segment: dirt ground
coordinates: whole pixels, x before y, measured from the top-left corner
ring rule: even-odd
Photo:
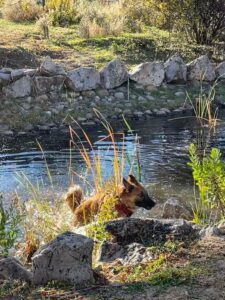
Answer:
[[[13,296],[6,296],[0,297],[0,299],[10,300],[19,299],[65,299],[88,300],[157,300],[187,300],[191,299],[214,300],[225,299],[225,237],[209,237],[200,241],[189,249],[186,254],[185,259],[204,271],[189,282],[178,285],[152,285],[144,283],[142,284],[137,282],[129,284],[119,283],[113,283],[105,285],[101,284],[78,291],[73,289],[55,289],[50,288],[36,291],[24,292],[27,287],[22,288],[20,287],[18,292],[13,291]]]

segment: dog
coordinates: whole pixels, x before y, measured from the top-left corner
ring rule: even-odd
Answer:
[[[117,200],[115,205],[115,209],[117,212],[118,217],[127,217],[131,216],[138,207],[142,207],[149,210],[155,206],[155,202],[149,197],[148,193],[141,183],[139,183],[133,175],[128,175],[127,181],[124,177],[123,180],[123,185],[119,186],[118,189],[117,195],[113,195]],[[75,185],[75,186],[69,188],[69,189],[65,196],[65,199],[67,203],[74,215],[73,220],[73,226],[80,226],[85,225],[91,222],[98,213],[105,199],[107,194],[103,192],[98,192],[93,196],[87,199],[83,200],[83,192],[80,186]]]

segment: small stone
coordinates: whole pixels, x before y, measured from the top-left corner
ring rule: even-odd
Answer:
[[[122,92],[116,92],[114,95],[117,100],[124,100],[125,98],[124,93]]]
[[[150,115],[152,115],[153,114],[151,110],[147,110],[146,109],[145,114]]]

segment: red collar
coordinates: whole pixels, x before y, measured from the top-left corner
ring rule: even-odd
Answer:
[[[129,210],[126,205],[120,202],[118,202],[115,206],[115,208],[119,214],[120,215],[122,215],[128,217],[132,215],[132,211]]]

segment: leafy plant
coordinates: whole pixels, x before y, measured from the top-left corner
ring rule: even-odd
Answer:
[[[225,218],[225,163],[221,159],[221,155],[220,150],[216,148],[212,148],[209,154],[203,153],[203,158],[197,151],[196,147],[192,143],[189,148],[189,155],[190,161],[188,164],[192,169],[193,178],[197,187],[197,191],[196,196],[195,203],[193,207],[194,217],[194,222],[196,223],[205,224],[218,222]]]
[[[16,241],[20,234],[21,233],[18,225],[20,222],[22,218],[22,216],[18,214],[18,212],[14,207],[12,203],[8,210],[4,208],[2,196],[0,194],[0,256],[7,256],[10,248],[14,246]]]

